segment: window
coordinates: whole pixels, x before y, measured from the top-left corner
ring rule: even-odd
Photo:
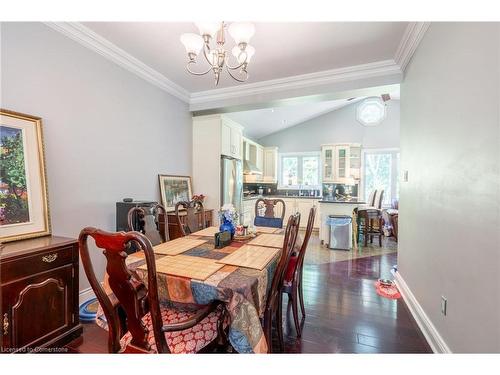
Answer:
[[[373,190],[384,190],[384,195],[382,204],[386,207],[390,207],[393,200],[399,199],[399,150],[395,149],[393,150],[368,150],[364,151],[363,164],[363,176],[362,180],[364,184],[364,198],[366,201]]]
[[[279,188],[290,189],[320,189],[320,154],[316,152],[309,152],[307,153],[288,153],[280,154],[279,172]]]

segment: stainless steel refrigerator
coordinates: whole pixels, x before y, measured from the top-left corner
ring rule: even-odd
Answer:
[[[240,160],[225,156],[221,156],[221,206],[227,203],[231,203],[235,208],[237,213],[241,215],[242,203],[243,180],[242,163]]]

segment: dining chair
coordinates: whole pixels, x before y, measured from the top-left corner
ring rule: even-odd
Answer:
[[[155,259],[151,243],[147,237],[138,232],[123,232],[111,233],[87,226],[79,234],[79,248],[84,270],[92,288],[102,308],[107,321],[108,331],[108,351],[112,353],[132,353],[136,352],[163,353],[193,353],[205,350],[213,344],[225,341],[224,324],[226,312],[221,303],[215,302],[207,305],[185,306],[177,308],[160,305],[159,300]],[[107,294],[96,277],[88,248],[88,237],[93,238],[97,248],[102,249],[106,259],[106,268],[111,294]],[[127,249],[133,241],[144,252],[147,269],[147,285],[133,272],[126,266]],[[202,338],[194,332],[203,332]]]
[[[278,228],[282,228],[284,220],[286,208],[285,202],[281,199],[270,199],[260,198],[256,200],[255,207],[255,214],[254,225],[257,226],[269,227]],[[281,217],[276,217],[275,208],[276,210],[279,203],[281,206]]]
[[[364,245],[367,246],[369,238],[371,243],[373,243],[373,237],[378,235],[379,241],[379,246],[382,247],[382,238],[383,234],[382,227],[382,211],[378,209],[374,208],[365,208],[357,210],[358,230],[358,243],[359,241],[359,235],[363,234],[364,238]]]
[[[205,210],[202,201],[194,199],[190,201],[182,201],[178,202],[175,206],[175,214],[178,225],[182,232],[183,236],[196,232],[202,229],[205,229],[206,225]],[[180,209],[183,209],[186,214],[185,222],[181,217],[180,213]],[[200,213],[201,221],[197,215],[198,211]]]
[[[382,210],[382,206],[384,195],[384,190],[376,190],[376,191],[373,202],[372,207],[374,207],[380,210],[381,208]]]
[[[142,207],[134,207],[129,210],[128,215],[128,227],[129,231],[137,231],[145,235],[149,239],[153,246],[160,244],[169,240],[168,227],[167,213],[164,207],[159,204],[157,204],[152,207],[146,209]]]
[[[296,213],[290,216],[286,227],[284,239],[279,260],[272,279],[271,286],[268,291],[266,301],[266,305],[264,313],[264,332],[268,347],[268,352],[272,353],[272,321],[274,317],[276,321],[276,328],[278,335],[278,339],[280,351],[284,352],[284,344],[282,322],[282,295],[281,288],[283,284],[286,267],[295,245],[298,233],[300,221],[300,213]]]
[[[369,207],[373,207],[375,203],[375,198],[377,194],[377,190],[376,189],[372,191],[371,192],[366,203],[367,206]]]
[[[298,303],[299,301],[302,314],[302,321],[306,317],[304,304],[302,278],[304,259],[310,237],[313,229],[315,216],[316,216],[316,208],[315,206],[310,209],[308,219],[306,230],[301,247],[298,253],[290,257],[286,270],[281,292],[288,295],[289,304],[291,303],[295,327],[297,333],[297,337],[301,337],[301,329],[299,321],[298,308]]]

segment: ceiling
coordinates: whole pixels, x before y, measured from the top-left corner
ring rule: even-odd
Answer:
[[[404,38],[408,22],[327,22],[317,23],[256,23],[256,32],[250,43],[255,47],[256,52],[249,66],[250,79],[246,83],[252,83],[375,62],[394,59],[401,42]],[[187,58],[184,48],[179,39],[182,33],[198,31],[193,23],[156,22],[85,22],[83,25],[158,72],[190,93],[214,89],[213,76],[209,74],[201,77],[190,75],[185,69]],[[225,73],[221,79],[218,88],[242,85],[228,77]],[[230,50],[235,44],[228,35],[226,44]]]
[[[350,101],[346,99],[303,104],[290,106],[285,106],[247,111],[228,113],[224,115],[244,126],[245,132],[245,136],[256,140],[270,134],[298,124],[327,113],[341,108],[354,102],[361,100],[363,98],[357,98]]]

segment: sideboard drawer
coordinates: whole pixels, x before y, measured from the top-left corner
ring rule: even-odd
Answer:
[[[10,282],[19,278],[35,274],[59,267],[73,262],[74,251],[72,246],[66,246],[68,247],[57,248],[44,252],[19,258],[14,261],[9,260],[0,262],[0,279],[2,283]]]

